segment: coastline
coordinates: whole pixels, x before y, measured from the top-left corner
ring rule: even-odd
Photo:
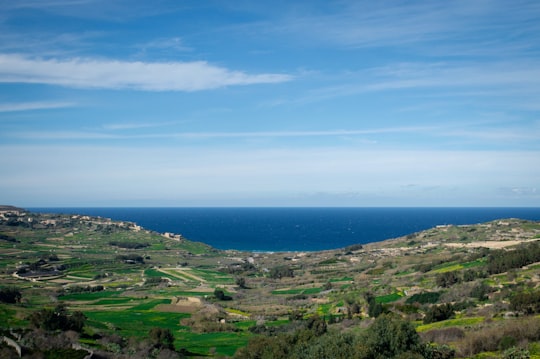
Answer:
[[[200,242],[210,245],[216,249],[254,252],[309,252],[329,250],[346,247],[350,245],[374,243],[404,236],[441,225],[458,225],[480,223],[502,218],[519,218],[531,220],[540,220],[540,208],[519,207],[507,208],[393,208],[366,208],[362,207],[352,208],[300,208],[260,208],[191,208],[187,207],[157,208],[74,208],[28,208],[28,210],[51,213],[73,213],[110,218],[114,220],[134,222],[146,229],[161,233],[175,233],[191,241]]]

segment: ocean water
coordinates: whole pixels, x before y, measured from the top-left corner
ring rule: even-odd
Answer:
[[[502,218],[518,218],[540,221],[540,208],[29,208],[35,212],[81,214],[135,222],[145,228],[163,233],[168,232],[179,234],[190,240],[203,242],[220,249],[233,249],[255,251],[312,251],[341,248],[352,244],[376,242],[405,235],[445,224],[474,224]]]

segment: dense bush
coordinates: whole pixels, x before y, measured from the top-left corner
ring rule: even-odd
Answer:
[[[481,270],[468,269],[468,270],[463,271],[462,276],[462,280],[465,282],[470,282],[475,280],[476,279],[481,278],[485,278],[487,277],[487,273],[485,271]]]
[[[221,289],[216,288],[214,291],[214,297],[218,300],[223,301],[227,301],[232,300],[232,297],[225,294],[225,292]]]
[[[70,293],[76,293],[93,292],[97,292],[105,290],[103,285],[89,286],[82,286],[76,285],[74,286],[68,287],[65,291],[65,292]]]
[[[499,350],[503,347],[505,342],[508,342],[508,338],[512,338],[521,345],[525,345],[529,342],[540,340],[540,318],[529,317],[516,320],[506,320],[495,324],[491,326],[472,331],[467,334],[464,339],[456,344],[460,355],[465,357],[469,357],[482,352]]]
[[[438,292],[423,292],[425,293],[420,293],[412,295],[411,297],[407,298],[406,303],[409,304],[417,303],[422,304],[432,304],[436,303],[439,299],[442,293]]]
[[[527,350],[520,348],[519,348],[514,347],[507,350],[503,353],[503,359],[528,359],[530,358],[530,354]]]
[[[161,348],[174,349],[174,336],[170,329],[166,329],[157,327],[153,327],[149,332],[149,338],[152,344],[157,348]]]
[[[292,269],[290,267],[286,266],[282,265],[284,266],[279,266],[273,267],[270,271],[269,276],[274,279],[280,279],[284,277],[294,277],[294,273]]]
[[[411,323],[403,320],[394,318],[388,315],[382,315],[376,319],[367,331],[363,342],[364,344],[361,350],[364,358],[394,358],[399,356],[404,357],[414,357],[414,353],[420,353],[421,349],[419,336]],[[404,353],[409,353],[409,355],[404,355]]]
[[[454,315],[454,309],[453,304],[447,303],[440,305],[434,305],[429,308],[426,312],[426,314],[423,320],[423,324],[427,324],[444,320],[449,319]]]
[[[471,298],[475,298],[480,301],[484,301],[488,299],[488,294],[493,292],[495,290],[488,285],[488,284],[484,283],[480,283],[473,287],[470,294]]]
[[[446,288],[450,287],[455,284],[460,282],[461,278],[456,271],[448,271],[450,272],[445,272],[437,274],[436,279],[436,284],[441,287]]]
[[[514,250],[505,250],[503,249],[495,251],[488,257],[487,266],[487,270],[489,274],[496,274],[505,272],[511,269],[518,268],[540,261],[540,246],[538,241],[525,245],[523,245]]]
[[[5,288],[0,288],[0,302],[6,303],[13,304],[20,302],[22,296],[20,291],[16,288],[12,287],[3,287]]]
[[[350,245],[344,248],[345,251],[350,252],[348,251],[352,252],[360,250],[364,249],[362,248],[364,247],[360,244],[352,244],[354,245]]]
[[[72,313],[68,312],[67,308],[63,304],[59,304],[53,309],[42,309],[31,314],[29,320],[33,327],[50,331],[70,331],[81,332],[85,324],[86,318],[82,312],[76,311]]]
[[[519,292],[512,296],[510,300],[511,308],[513,310],[522,312],[526,314],[533,314],[540,313],[540,291],[530,292],[531,293],[523,292]]]
[[[149,246],[151,245],[147,243],[143,243],[124,241],[110,241],[109,243],[110,245],[128,249],[139,249],[144,248]]]
[[[283,333],[273,336],[258,336],[251,339],[246,347],[239,349],[234,357],[243,359],[270,358],[278,359],[282,358],[309,359],[314,358],[357,359],[425,358],[432,359],[439,358],[444,359],[453,357],[452,351],[448,352],[443,348],[433,347],[429,350],[420,343],[420,339],[411,323],[388,315],[383,315],[378,317],[366,331],[361,333],[353,332],[326,331],[326,325],[322,319],[314,317],[305,321],[303,327],[291,333]]]
[[[8,235],[2,234],[0,234],[0,240],[2,240],[10,242],[19,242],[13,237]]]
[[[150,286],[158,285],[163,283],[167,283],[168,281],[167,279],[160,277],[149,277],[145,279],[145,285]]]

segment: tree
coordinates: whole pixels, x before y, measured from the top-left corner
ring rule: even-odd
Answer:
[[[244,277],[237,277],[235,281],[236,285],[238,285],[239,288],[245,289],[246,287],[246,281]]]
[[[151,342],[154,347],[162,349],[167,349],[174,350],[174,341],[175,339],[173,334],[170,329],[166,329],[157,327],[153,327],[149,332],[149,337]]]
[[[418,355],[410,355],[402,356],[406,353],[419,353],[422,349],[420,345],[420,338],[411,323],[401,319],[395,318],[390,315],[381,315],[375,321],[367,330],[364,342],[365,358],[393,358],[398,356],[407,357],[413,357]]]
[[[67,331],[71,330],[77,332],[81,332],[85,324],[86,318],[82,312],[76,311],[73,313],[69,313],[69,312],[64,304],[59,304],[53,309],[42,309],[32,314],[29,318],[32,326],[50,331]]]
[[[423,320],[424,324],[427,324],[444,320],[451,318],[454,314],[454,309],[453,304],[447,303],[440,305],[434,305],[430,307],[427,311],[425,316]]]
[[[314,315],[308,319],[306,325],[307,329],[308,329],[314,332],[315,336],[320,336],[327,332],[327,325],[324,319],[324,318],[319,317],[318,315]]]
[[[368,314],[370,317],[377,318],[377,317],[385,312],[385,310],[384,306],[380,303],[376,301],[376,297],[371,293],[367,292],[364,296],[368,304]]]
[[[232,300],[232,297],[226,295],[224,291],[221,289],[216,288],[214,292],[214,295],[216,299],[223,301]]]
[[[448,272],[445,272],[441,273],[436,276],[436,284],[441,287],[446,288],[450,287],[455,284],[459,282],[460,282],[460,278],[458,276],[456,271],[452,271]]]
[[[22,296],[20,291],[16,288],[10,287],[0,288],[0,302],[2,302],[12,304],[19,303],[21,299]]]
[[[493,292],[493,290],[488,284],[484,283],[481,283],[476,285],[476,286],[472,288],[470,296],[479,300],[480,301],[484,301],[488,299],[488,294],[492,292]]]
[[[526,314],[534,314],[540,312],[540,291],[533,292],[519,292],[515,294],[510,298],[510,302],[512,310],[518,311],[522,312]]]

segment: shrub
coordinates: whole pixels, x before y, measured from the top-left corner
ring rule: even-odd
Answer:
[[[516,293],[515,295],[511,297],[510,302],[512,310],[523,312],[527,314],[534,314],[540,312],[540,291],[532,292],[531,293],[521,292]]]
[[[216,288],[214,292],[214,295],[217,300],[223,301],[227,301],[232,300],[232,297],[225,294],[225,292],[221,289]]]
[[[0,234],[0,240],[4,240],[10,242],[19,242],[16,240],[17,239],[8,235],[2,234]]]
[[[515,347],[517,343],[515,338],[511,336],[505,336],[500,339],[498,347],[501,350],[506,350]]]
[[[33,327],[51,331],[67,331],[71,330],[77,332],[81,332],[85,324],[86,318],[82,312],[76,311],[70,314],[64,304],[59,304],[53,309],[42,309],[32,314],[29,319]]]
[[[424,348],[422,353],[424,359],[451,359],[455,357],[456,351],[452,348],[446,345],[427,344]]]
[[[110,241],[109,244],[113,246],[116,246],[121,248],[130,249],[139,249],[144,248],[150,246],[150,244],[146,243],[141,243],[125,241]]]
[[[366,346],[364,348],[367,352],[366,358],[392,358],[404,353],[412,352],[413,353],[418,353],[420,349],[420,338],[411,323],[403,320],[394,318],[389,315],[381,315],[375,321],[367,330],[364,342]],[[411,357],[409,354],[405,357]]]
[[[279,266],[272,268],[270,271],[269,276],[274,279],[280,279],[284,277],[294,277],[294,273],[292,269],[290,267],[286,266]]]
[[[520,248],[510,251],[503,249],[491,252],[493,253],[488,257],[487,266],[487,270],[489,274],[495,274],[502,273],[514,268],[519,268],[540,261],[540,245],[537,241],[529,244],[520,246]]]
[[[430,307],[427,311],[423,321],[424,324],[427,324],[444,320],[451,318],[454,314],[454,308],[451,303],[447,303],[442,305],[435,305]]]
[[[149,332],[149,337],[153,345],[157,348],[161,348],[174,349],[174,336],[170,329],[165,329],[157,327],[153,327]]]
[[[488,285],[484,283],[480,283],[475,286],[471,291],[470,296],[479,300],[480,301],[484,301],[488,299],[488,294],[494,291],[493,290],[489,285]]]
[[[387,311],[387,309],[381,303],[377,302],[376,298],[372,293],[368,292],[366,293],[365,293],[364,297],[368,304],[368,315],[371,317],[376,318]]]
[[[412,295],[411,297],[407,298],[406,303],[409,304],[417,303],[424,304],[432,304],[436,303],[439,299],[442,293],[438,292],[423,292],[425,293],[420,293]]]
[[[503,359],[528,359],[530,358],[530,354],[527,350],[520,348],[516,348],[514,347],[507,350],[503,353]]]
[[[420,335],[423,341],[428,342],[434,342],[438,343],[449,344],[458,340],[465,338],[465,333],[462,329],[455,327],[448,327],[450,328],[435,329],[425,332],[421,333]]]
[[[22,296],[20,291],[16,288],[12,287],[5,287],[0,289],[0,302],[6,303],[13,304],[20,302]]]
[[[490,351],[496,351],[506,343],[509,344],[512,339],[502,339],[505,338],[513,338],[516,343],[526,343],[530,341],[536,341],[540,340],[540,319],[533,317],[516,320],[507,320],[495,324],[490,327],[486,327],[471,332],[458,344],[460,355],[467,357],[483,352]]]
[[[447,272],[439,273],[436,277],[436,284],[441,287],[446,288],[450,287],[455,284],[460,282],[461,280],[456,271],[449,271],[451,272]]]
[[[354,245],[350,245],[344,248],[345,251],[350,252],[348,251],[352,252],[360,250],[364,249],[362,248],[364,247],[360,244],[352,244]]]

